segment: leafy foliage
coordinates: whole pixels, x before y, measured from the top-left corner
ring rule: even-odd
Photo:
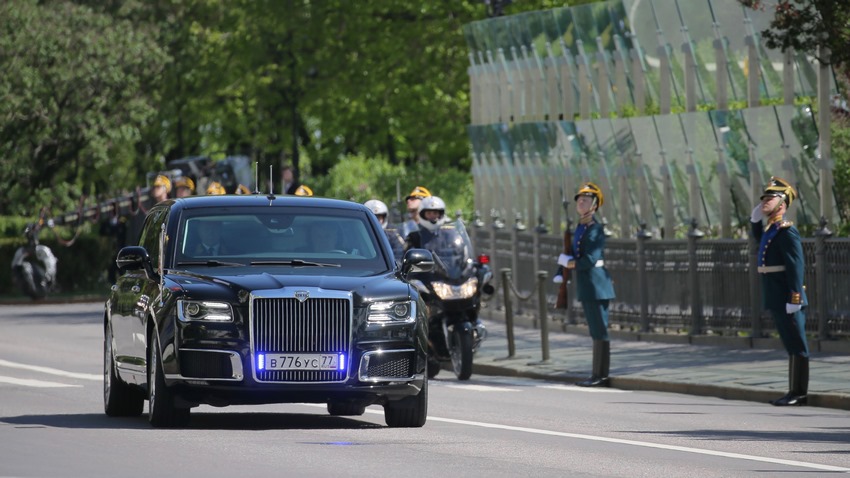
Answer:
[[[54,197],[65,198],[108,191],[129,179],[124,172],[135,158],[129,154],[154,111],[150,86],[167,59],[151,37],[131,25],[97,13],[86,7],[66,2],[38,2],[34,0],[11,0],[0,5],[0,67],[5,72],[0,78],[0,155],[3,159],[0,182],[4,195],[0,197],[0,211],[32,214],[34,205],[49,203]],[[70,198],[65,205],[74,203]]]
[[[224,153],[249,155],[264,167],[289,163],[311,177],[324,178],[338,163],[351,157],[384,158],[394,167],[469,170],[467,50],[460,27],[495,12],[482,0],[443,2],[408,2],[400,0],[178,0],[9,0],[0,5],[0,63],[5,73],[0,80],[0,152],[4,160],[0,186],[10,193],[0,199],[0,213],[34,214],[40,206],[53,203],[53,210],[69,210],[81,194],[93,195],[144,184],[145,174],[164,168],[168,160],[193,155],[219,157]],[[502,3],[499,10],[507,15],[583,2],[532,1]]]
[[[850,61],[850,50],[846,49],[850,41],[850,3],[845,1],[825,0],[738,0],[741,4],[747,7],[764,11],[773,10],[774,16],[769,29],[762,33],[768,47],[785,51],[789,48],[810,53],[823,63],[838,67]],[[830,49],[830,57],[824,57],[819,51],[823,47]]]

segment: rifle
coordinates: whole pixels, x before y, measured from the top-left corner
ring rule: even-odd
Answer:
[[[569,281],[571,270],[565,267],[561,267],[561,273],[563,280],[559,287],[555,308],[560,309],[568,309],[568,302],[567,285]],[[563,237],[563,253],[567,255],[572,255],[572,236],[571,223],[573,222],[568,220]]]

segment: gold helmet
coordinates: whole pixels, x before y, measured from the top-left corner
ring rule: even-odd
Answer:
[[[296,190],[294,194],[298,196],[313,196],[313,193],[312,189],[305,185],[300,185]]]
[[[155,179],[153,183],[153,187],[161,186],[165,188],[166,193],[170,193],[172,187],[171,180],[167,176],[163,175],[158,175]]]
[[[591,196],[596,198],[597,202],[597,207],[601,207],[604,202],[604,197],[602,192],[600,188],[595,184],[591,182],[583,183],[576,195],[575,194],[574,200],[578,200],[578,196]]]
[[[218,182],[213,181],[209,184],[206,190],[206,195],[222,195],[226,194],[225,188]]]
[[[248,187],[243,184],[239,184],[235,192],[235,194],[244,195],[248,195],[252,194],[252,193]]]
[[[191,192],[195,192],[195,185],[194,181],[190,178],[185,176],[178,179],[174,182],[174,187],[177,188],[183,187],[188,188]]]
[[[431,192],[427,188],[420,186],[416,186],[406,198],[406,200],[414,199],[420,199],[432,196]]]
[[[790,206],[794,199],[798,196],[796,191],[793,186],[791,186],[789,182],[781,178],[774,176],[772,176],[769,180],[760,199],[764,200],[765,197],[774,196],[783,198],[787,206]]]

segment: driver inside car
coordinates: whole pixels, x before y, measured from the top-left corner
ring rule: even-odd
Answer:
[[[338,226],[332,222],[323,221],[312,224],[309,231],[309,236],[311,247],[314,252],[334,252],[343,253],[345,252],[339,244],[340,234]]]
[[[202,221],[197,224],[197,230],[199,239],[199,243],[194,247],[193,255],[198,256],[212,256],[225,255],[229,253],[227,248],[221,241],[220,233],[221,225],[215,222],[207,221]]]

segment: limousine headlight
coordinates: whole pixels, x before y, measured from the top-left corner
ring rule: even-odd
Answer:
[[[369,305],[368,321],[374,323],[388,323],[411,322],[415,320],[416,314],[416,310],[415,303],[411,301],[404,301],[394,302],[375,302]]]
[[[178,300],[177,307],[178,319],[183,322],[196,321],[229,322],[233,321],[233,314],[230,304],[221,302]]]

